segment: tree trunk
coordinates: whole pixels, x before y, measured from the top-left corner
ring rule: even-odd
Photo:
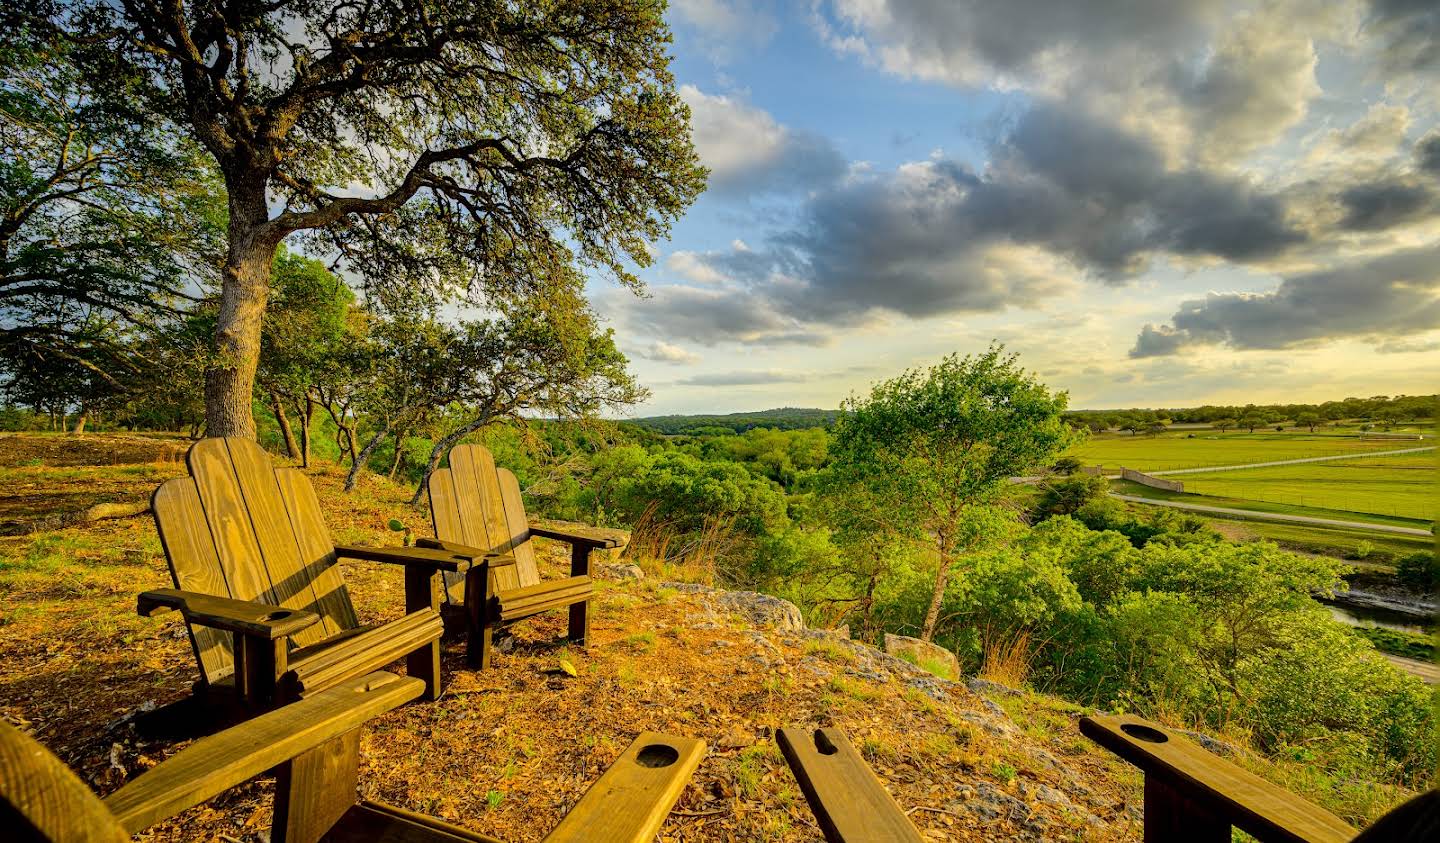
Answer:
[[[301,466],[306,468],[310,467],[311,445],[311,425],[313,416],[314,402],[308,391],[304,400],[298,403],[299,410],[301,415]]]
[[[942,531],[938,538],[939,555],[936,576],[931,599],[925,618],[921,636],[921,640],[928,642],[932,640],[939,616],[946,588],[948,584],[950,559],[950,548],[948,539]]]
[[[78,435],[84,432],[88,418],[88,412],[82,408],[71,431],[72,434]]]
[[[352,456],[352,464],[346,478],[343,489],[346,493],[354,490],[361,467],[366,464],[376,448],[380,443],[390,432],[391,425],[387,423],[384,427],[380,428],[365,444],[358,454]],[[353,454],[353,433],[351,437]]]
[[[270,395],[272,403],[272,409],[281,432],[287,457],[294,459],[298,456],[299,450],[281,396],[276,392],[272,391]]]
[[[389,479],[393,480],[397,473],[401,463],[403,454],[403,440],[405,435],[403,431],[396,431],[394,438],[394,455],[391,467],[388,474]]]
[[[256,431],[252,409],[252,397],[259,354],[262,322],[269,290],[272,263],[280,238],[269,224],[265,175],[225,174],[229,200],[228,250],[222,270],[222,290],[215,337],[216,364],[206,371],[205,402],[207,433],[212,436],[234,436],[255,439]]]
[[[442,458],[449,448],[461,439],[479,429],[492,420],[492,414],[487,411],[460,428],[437,441],[432,449],[429,459],[410,501],[412,505],[418,504],[425,490],[429,476],[437,469]]]

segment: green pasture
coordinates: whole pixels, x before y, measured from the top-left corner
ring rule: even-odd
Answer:
[[[1366,440],[1334,433],[1279,432],[1269,431],[1245,432],[1179,431],[1152,436],[1106,435],[1092,438],[1071,452],[1087,464],[1115,467],[1123,466],[1142,471],[1156,471],[1373,452],[1434,445],[1434,439],[1384,441]]]
[[[1189,493],[1324,509],[1417,519],[1434,520],[1437,514],[1437,467],[1433,454],[1402,455],[1393,457],[1363,457],[1325,462],[1177,476]]]

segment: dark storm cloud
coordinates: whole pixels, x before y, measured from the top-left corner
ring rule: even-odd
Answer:
[[[701,288],[682,286],[662,286],[653,289],[653,295],[627,305],[626,310],[632,326],[654,336],[709,345],[731,340],[772,345],[791,344],[820,346],[829,343],[829,338],[823,333],[812,330],[777,312],[765,298],[742,290]]]
[[[1422,170],[1435,175],[1440,175],[1440,132],[1432,132],[1417,143],[1415,150],[1417,164]]]
[[[1278,349],[1349,337],[1377,337],[1393,343],[1396,338],[1440,328],[1440,247],[1433,247],[1399,252],[1333,269],[1286,278],[1275,292],[1260,294],[1238,293],[1212,293],[1202,300],[1184,302],[1167,326],[1145,326],[1130,354],[1132,358],[1173,354],[1190,345],[1223,343],[1238,349]]]
[[[1380,182],[1354,186],[1343,191],[1339,197],[1346,214],[1341,222],[1342,227],[1353,230],[1382,230],[1426,216],[1435,210],[1435,198],[1431,190],[1422,185],[1399,179],[1391,179]]]
[[[1440,5],[1432,0],[1370,0],[1370,12],[1364,31],[1381,42],[1381,62],[1388,70],[1404,72],[1432,71],[1440,69]]]
[[[879,4],[832,1],[829,23],[843,37],[854,33],[872,38],[888,49],[880,60],[898,71],[965,82],[976,81],[989,71],[1021,75],[1032,71],[1056,50],[1064,50],[1072,63],[1084,63],[1121,51],[1147,50],[1165,54],[1193,40],[1197,33],[1206,31],[1222,4],[1217,0],[1175,0],[1171,2],[1136,2],[1132,0],[1074,0],[1058,3],[1051,0],[913,0]]]

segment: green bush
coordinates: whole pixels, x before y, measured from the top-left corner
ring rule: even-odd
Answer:
[[[1397,580],[1409,587],[1426,592],[1440,590],[1440,558],[1435,553],[1422,551],[1408,555],[1398,560],[1395,564]]]

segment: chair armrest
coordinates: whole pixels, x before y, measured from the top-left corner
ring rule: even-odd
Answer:
[[[596,841],[646,843],[652,841],[705,755],[706,747],[703,740],[646,732],[639,735],[593,785],[553,831],[544,838],[545,843],[592,843]]]
[[[1339,843],[1353,839],[1356,830],[1329,812],[1208,751],[1178,733],[1151,722],[1128,715],[1084,717],[1079,722],[1080,732],[1144,772],[1146,779],[1145,823],[1148,828],[1197,827],[1220,824],[1237,827],[1262,841],[1306,841],[1310,843]],[[1177,793],[1182,799],[1168,798]]]
[[[471,555],[424,547],[392,547],[338,546],[334,549],[339,557],[425,568],[437,571],[457,572],[462,573],[469,570],[474,559]]]
[[[492,569],[516,564],[516,560],[511,555],[495,553],[455,542],[425,537],[418,537],[415,541],[417,547],[445,551],[455,555],[468,557],[474,560],[484,559]]]
[[[424,690],[423,680],[378,671],[344,683],[199,740],[103,800],[130,835],[196,805],[279,764],[285,762],[419,696]]]
[[[150,617],[171,610],[179,610],[188,623],[269,640],[274,640],[290,636],[319,622],[321,618],[314,612],[175,589],[158,589],[141,593],[137,599],[137,611],[141,616]]]
[[[883,840],[901,843],[924,843],[920,834],[841,730],[833,728],[810,730],[790,726],[777,732],[777,741],[787,763],[800,786],[823,834],[829,843],[878,843]]]
[[[616,537],[583,532],[574,528],[564,528],[548,526],[537,526],[531,525],[530,530],[531,535],[565,542],[575,546],[582,546],[588,549],[612,549],[620,546],[623,542]]]

